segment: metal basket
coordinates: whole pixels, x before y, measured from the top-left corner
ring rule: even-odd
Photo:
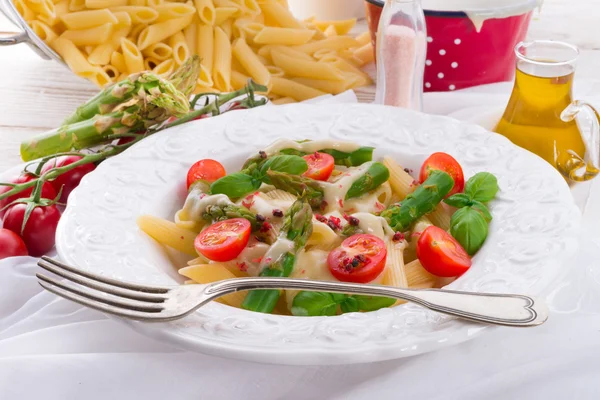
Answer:
[[[28,45],[42,58],[48,60],[55,60],[65,66],[66,65],[60,56],[56,53],[34,33],[22,17],[15,8],[11,0],[0,0],[0,11],[14,24],[22,30],[21,32],[0,32],[0,46],[9,46],[24,43]]]

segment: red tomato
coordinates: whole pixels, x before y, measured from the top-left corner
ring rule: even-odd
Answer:
[[[66,203],[71,192],[77,187],[84,176],[95,169],[95,165],[93,163],[89,163],[77,167],[57,177],[57,178],[50,182],[57,194],[62,189],[61,196],[59,202]],[[63,167],[74,163],[78,161],[83,157],[80,156],[63,156],[49,161],[42,169],[42,175],[53,168]]]
[[[417,255],[423,267],[431,274],[441,277],[455,277],[461,275],[469,269],[472,263],[470,257],[460,244],[448,233],[439,227],[434,226],[430,226],[422,232],[417,243]]]
[[[440,170],[449,174],[454,179],[454,186],[453,188],[446,197],[448,197],[454,194],[463,192],[465,183],[462,167],[460,165],[453,157],[446,153],[440,152],[432,154],[422,165],[419,178],[422,184],[427,178],[432,170]]]
[[[249,240],[251,231],[251,226],[250,222],[242,218],[236,218],[215,223],[200,233],[195,240],[195,247],[198,252],[213,261],[224,262],[233,260],[239,255],[246,246]]]
[[[4,200],[0,200],[0,218],[2,218],[6,212],[5,207],[10,204],[14,201],[23,198],[29,198],[34,188],[34,186],[17,194],[10,196]],[[57,194],[53,187],[49,182],[45,182],[42,187],[41,197],[48,199],[54,199]],[[10,183],[19,184],[28,182],[36,178],[31,174],[26,173],[9,182]],[[0,195],[7,192],[13,188],[8,186],[4,186],[0,185]]]
[[[356,234],[342,241],[341,246],[331,251],[327,259],[329,268],[333,276],[337,279],[344,282],[367,283],[377,278],[384,269],[387,256],[387,252],[385,244],[381,239],[376,236],[368,234]]]
[[[308,163],[308,169],[303,175],[309,178],[316,180],[324,181],[328,180],[332,173],[334,168],[335,162],[334,157],[326,153],[315,152],[315,153],[307,155],[303,157]]]
[[[19,235],[12,231],[7,229],[0,229],[0,260],[10,257],[21,256],[27,256],[28,252],[25,244]]]
[[[3,227],[20,235],[27,247],[31,256],[38,257],[43,255],[53,248],[55,241],[55,233],[60,217],[60,213],[57,207],[53,205],[49,206],[38,206],[34,208],[30,215],[24,230],[22,232],[22,227],[27,204],[16,204],[8,208],[3,223]]]
[[[198,180],[204,180],[211,183],[225,176],[226,172],[222,164],[217,161],[210,159],[204,159],[199,161],[192,165],[188,172],[187,177],[187,184],[188,190],[192,184]]]

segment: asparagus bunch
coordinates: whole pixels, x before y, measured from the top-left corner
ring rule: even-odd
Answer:
[[[312,232],[312,210],[309,204],[302,200],[297,200],[288,210],[284,217],[284,222],[277,240],[263,258],[262,270],[259,276],[270,277],[288,277],[293,270],[296,259],[296,255],[305,245]],[[241,306],[248,310],[266,313],[272,312],[280,296],[280,290],[254,290],[249,292]],[[282,245],[284,246],[287,241],[293,241],[293,247],[283,253],[279,253]]]
[[[324,190],[320,182],[305,177],[278,172],[270,170],[268,173],[271,183],[277,188],[302,197],[306,199],[311,206],[315,209],[323,208],[325,197]],[[389,179],[389,170],[382,163],[374,162],[369,167],[366,172],[355,181],[350,188],[345,196],[345,200],[358,197],[377,188]]]
[[[195,55],[189,59],[172,75],[168,79],[162,78],[150,72],[144,72],[133,74],[126,79],[105,89],[76,110],[74,114],[67,118],[61,127],[21,143],[21,156],[24,162],[58,153],[87,148],[110,141],[113,136],[118,135],[135,134],[162,123],[172,116],[180,117],[190,112],[189,95],[193,89],[200,70],[200,59]]]
[[[399,232],[403,232],[408,230],[411,224],[422,216],[433,211],[441,201],[452,189],[454,185],[454,180],[450,175],[442,171],[432,171],[427,179],[412,193],[407,196],[402,202],[391,205],[381,213],[381,217],[385,218],[388,223],[393,230]]]

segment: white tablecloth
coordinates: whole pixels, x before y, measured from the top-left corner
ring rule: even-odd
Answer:
[[[574,191],[578,203],[584,211],[585,223],[580,254],[564,268],[570,268],[569,278],[550,295],[551,317],[544,326],[533,329],[496,328],[471,341],[445,350],[405,359],[362,365],[327,367],[294,367],[263,365],[224,359],[181,351],[142,336],[92,310],[86,309],[42,291],[34,277],[36,259],[25,257],[0,261],[0,399],[154,399],[368,399],[597,399],[600,395],[600,287],[600,233],[595,226],[600,216],[600,180],[591,185],[582,185]],[[426,111],[488,124],[507,101],[510,85],[492,85],[467,91],[425,95]],[[590,93],[600,93],[600,81],[580,86],[576,94],[585,97]]]

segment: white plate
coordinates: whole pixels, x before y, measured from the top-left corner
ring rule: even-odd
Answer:
[[[577,248],[580,214],[562,177],[542,159],[513,145],[505,138],[474,125],[464,124],[452,119],[373,105],[293,105],[232,112],[220,117],[187,124],[150,137],[121,155],[101,164],[71,196],[57,232],[57,248],[62,259],[79,267],[117,279],[146,284],[175,284],[182,281],[166,253],[138,229],[135,222],[138,215],[147,214],[171,218],[185,198],[185,178],[188,167],[198,159],[209,157],[222,161],[230,172],[237,169],[250,154],[280,137],[299,139],[332,137],[377,147],[376,156],[390,154],[407,167],[416,170],[428,155],[436,151],[445,151],[455,156],[462,165],[467,177],[479,171],[488,171],[497,175],[501,191],[491,205],[493,218],[487,243],[476,256],[472,268],[449,288],[482,292],[509,292],[542,295],[551,287]],[[258,314],[213,303],[185,319],[165,324],[126,322],[136,331],[183,348],[214,355],[261,362],[302,365],[359,363],[398,358],[434,350],[468,340],[483,330],[485,326],[459,321],[411,304],[369,313],[356,313],[333,317],[292,317]]]

